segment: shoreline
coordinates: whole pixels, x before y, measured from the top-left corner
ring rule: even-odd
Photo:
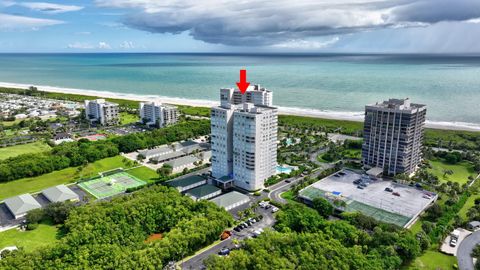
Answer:
[[[207,100],[192,99],[168,97],[153,95],[130,94],[96,90],[71,88],[17,83],[0,82],[0,87],[22,89],[26,89],[32,86],[37,87],[39,91],[58,93],[74,94],[92,96],[104,98],[121,99],[137,101],[152,101],[154,100],[159,102],[177,105],[182,105],[200,107],[207,107],[218,106],[219,102]],[[312,109],[291,107],[286,107],[278,106],[279,114],[310,117],[337,120],[344,120],[349,121],[362,122],[364,118],[364,112],[325,111]],[[449,130],[476,131],[480,133],[480,124],[461,122],[433,121],[427,120],[425,124],[427,128]]]

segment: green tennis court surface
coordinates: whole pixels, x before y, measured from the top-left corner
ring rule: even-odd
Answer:
[[[380,221],[397,225],[403,227],[409,222],[411,218],[397,213],[392,212],[379,208],[351,199],[346,200],[347,205],[344,211],[351,212],[360,212],[365,215],[372,217]],[[326,198],[331,200],[338,196],[334,196],[328,192],[311,186],[309,186],[301,191],[299,194],[300,196],[308,198],[311,200],[321,197]]]
[[[86,181],[78,184],[82,189],[91,194],[96,198],[100,199],[109,197],[125,192],[129,188],[141,186],[147,183],[125,172],[120,172],[114,174]]]
[[[395,213],[391,212],[378,208],[353,200],[348,202],[345,210],[348,212],[360,212],[365,215],[372,217],[377,220],[388,223],[394,224],[398,226],[403,227],[409,222],[411,218]]]

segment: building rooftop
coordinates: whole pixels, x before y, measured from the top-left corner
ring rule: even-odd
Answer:
[[[192,175],[194,176],[190,176],[180,179],[168,181],[167,184],[168,185],[172,187],[185,187],[199,182],[206,181],[206,179],[198,175]]]
[[[387,109],[403,110],[407,110],[424,108],[427,106],[423,104],[421,104],[411,103],[410,99],[408,98],[404,98],[406,99],[390,99],[381,103],[376,102],[378,103],[372,105],[368,105],[367,107],[371,107]]]
[[[196,157],[192,155],[188,155],[188,156],[181,157],[171,160],[167,162],[166,163],[170,165],[174,168],[176,167],[188,165],[193,163],[194,162],[198,161],[200,160]]]
[[[24,214],[29,211],[35,209],[39,208],[42,206],[29,194],[23,194],[18,196],[9,198],[4,200],[4,203],[15,216],[19,215]]]
[[[53,187],[43,190],[42,193],[50,202],[62,202],[70,200],[78,200],[79,196],[69,188],[67,186],[63,185],[60,185]]]
[[[221,189],[216,187],[212,185],[206,184],[208,185],[203,185],[192,189],[187,192],[187,194],[196,198],[201,198],[216,192],[220,191]]]
[[[149,157],[155,155],[164,155],[173,151],[173,149],[166,145],[151,149],[141,150],[138,152],[148,158]]]
[[[185,155],[185,153],[181,151],[173,151],[175,152],[171,152],[164,154],[159,155],[152,158],[154,160],[161,163],[161,162],[168,161],[174,159],[179,158]]]
[[[236,191],[232,191],[232,192],[227,193],[212,199],[210,201],[215,203],[216,204],[220,207],[224,207],[225,208],[229,207],[229,206],[242,201],[249,201],[250,199],[248,196],[243,194]]]

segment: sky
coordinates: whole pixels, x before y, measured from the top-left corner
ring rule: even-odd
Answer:
[[[480,0],[273,0],[269,1],[255,0],[68,0],[28,1],[0,0],[0,52],[163,52],[307,52],[379,53],[480,53]]]

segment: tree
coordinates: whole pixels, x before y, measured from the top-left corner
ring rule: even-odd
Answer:
[[[448,169],[443,169],[443,176],[445,179],[446,175],[453,175],[454,172],[452,170]]]
[[[326,218],[333,214],[334,208],[327,200],[319,197],[320,198],[315,198],[312,202],[312,207],[322,216]]]
[[[172,173],[173,169],[171,165],[164,163],[161,168],[157,169],[157,173],[159,176],[160,177],[164,177],[170,175]]]
[[[26,216],[26,219],[27,223],[35,224],[40,222],[41,221],[45,218],[45,213],[43,209],[39,208],[38,209],[34,209],[29,211]]]

